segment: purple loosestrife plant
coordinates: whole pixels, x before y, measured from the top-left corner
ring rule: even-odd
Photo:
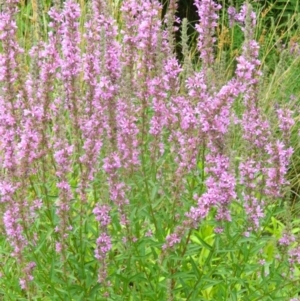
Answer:
[[[142,135],[144,139],[148,129],[146,112],[150,104],[151,96],[149,92],[149,86],[155,72],[156,51],[161,39],[160,35],[161,21],[159,18],[159,13],[161,9],[161,6],[158,1],[133,1],[129,0],[124,2],[121,9],[124,14],[124,28],[122,32],[124,36],[124,47],[123,51],[131,53],[125,61],[134,73],[132,81],[132,86],[134,89],[134,94],[140,102],[141,109],[139,110],[142,122]]]
[[[195,0],[194,5],[196,6],[197,10],[200,20],[199,24],[196,25],[196,29],[199,34],[198,41],[198,48],[200,55],[203,70],[206,72],[214,62],[215,57],[214,56],[215,51],[214,47],[216,40],[215,34],[215,30],[217,26],[218,15],[218,11],[221,9],[221,5],[215,1],[209,0]]]
[[[233,77],[226,81],[218,72],[216,39],[221,7],[216,0],[194,0],[200,19],[196,27],[199,36],[197,42],[200,64],[192,66],[190,58],[185,58],[183,65],[175,57],[174,33],[181,21],[176,18],[177,1],[171,1],[165,17],[161,21],[162,7],[158,1],[123,0],[117,21],[112,15],[114,11],[107,1],[95,0],[81,6],[74,0],[67,0],[61,8],[57,5],[49,10],[50,23],[47,41],[36,41],[27,52],[18,45],[16,19],[18,15],[16,7],[23,7],[19,1],[6,1],[1,14],[0,27],[1,52],[0,57],[0,206],[3,217],[0,223],[4,233],[0,241],[0,299],[13,294],[14,299],[29,300],[53,298],[59,300],[185,300],[262,299],[269,298],[294,299],[298,285],[299,241],[294,221],[284,224],[276,218],[288,186],[286,175],[292,150],[289,146],[291,129],[294,125],[293,112],[283,106],[272,113],[274,123],[270,122],[261,102],[261,63],[259,59],[259,45],[255,40],[256,16],[247,3],[238,12],[230,10],[230,18],[240,27],[245,38]],[[184,55],[189,55],[187,34],[184,38]]]
[[[16,130],[19,124],[19,119],[17,113],[17,105],[18,93],[16,86],[20,78],[18,62],[18,57],[22,54],[23,50],[19,45],[16,39],[17,27],[14,18],[17,12],[16,3],[19,1],[7,1],[3,11],[1,12],[0,35],[1,44],[3,49],[0,58],[0,78],[2,86],[1,87],[2,92],[0,97],[1,105],[1,132],[2,140],[0,145],[1,151],[4,155],[1,159],[1,165],[11,172],[14,172],[17,163],[15,154],[16,150],[15,140]]]
[[[93,211],[95,215],[96,219],[99,223],[101,232],[99,236],[96,241],[95,258],[99,261],[101,265],[99,269],[98,276],[98,283],[104,283],[107,285],[110,283],[106,283],[107,279],[107,269],[108,263],[107,258],[107,254],[110,250],[112,246],[110,237],[107,233],[107,226],[111,223],[111,219],[109,215],[110,208],[106,205],[100,205],[98,204]]]
[[[208,78],[206,77],[207,65],[213,61],[213,57],[206,57],[207,51],[202,49],[201,39],[212,41],[206,46],[212,49],[216,39],[213,38],[214,32],[207,30],[207,24],[211,23],[211,28],[215,27],[217,23],[209,18],[217,19],[217,15],[209,13],[211,9],[217,10],[221,8],[212,1],[204,2],[194,2],[198,9],[198,14],[205,10],[206,14],[200,15],[200,22],[198,26],[199,38],[199,42],[198,46],[201,50],[203,62],[202,71],[187,81],[187,88],[189,96],[198,99],[198,104],[194,109],[195,113],[199,120],[196,123],[200,128],[198,135],[207,145],[210,152],[205,159],[207,166],[206,173],[212,173],[212,176],[208,176],[206,181],[207,191],[199,198],[196,193],[193,198],[198,199],[198,207],[191,207],[190,211],[186,214],[188,220],[184,222],[186,228],[196,228],[201,219],[205,218],[209,212],[212,205],[218,207],[217,219],[230,220],[230,214],[227,207],[235,197],[235,179],[229,170],[229,159],[224,152],[225,137],[230,123],[230,112],[233,101],[238,95],[240,91],[235,80],[231,81],[217,92],[210,88],[214,86],[213,82],[208,84]],[[181,237],[183,228],[180,225],[177,229],[180,234],[176,236]],[[201,144],[198,142],[194,147],[197,151]],[[193,139],[198,139],[193,137],[188,141],[198,141]],[[179,154],[183,151],[181,147]],[[222,195],[221,199],[218,195]],[[190,115],[185,115],[186,118]]]
[[[265,201],[257,197],[258,191],[265,186],[265,196],[282,197],[279,191],[285,184],[285,177],[287,170],[287,163],[292,153],[292,149],[287,150],[281,142],[267,146],[267,141],[272,141],[269,125],[259,108],[258,98],[259,92],[258,85],[261,74],[258,68],[260,64],[258,57],[258,44],[253,39],[253,29],[255,25],[255,15],[246,4],[236,19],[242,24],[245,35],[245,40],[243,48],[243,55],[237,59],[238,63],[235,78],[223,86],[218,93],[209,89],[206,83],[207,78],[199,73],[198,77],[200,80],[193,82],[193,78],[188,80],[188,89],[190,96],[198,95],[201,97],[197,109],[198,115],[201,121],[199,124],[202,129],[202,139],[206,139],[209,152],[205,158],[206,190],[200,197],[195,193],[194,198],[199,201],[197,207],[192,206],[190,210],[186,215],[187,219],[181,225],[176,227],[175,232],[167,236],[163,249],[167,250],[182,242],[185,231],[191,227],[197,229],[199,225],[209,214],[213,206],[217,208],[215,219],[231,221],[230,203],[237,198],[237,182],[235,178],[234,170],[230,167],[230,158],[226,152],[226,136],[231,119],[232,104],[241,93],[244,99],[245,109],[241,122],[243,129],[243,137],[249,144],[250,158],[240,163],[240,182],[245,189],[241,194],[246,213],[249,221],[248,230],[260,229],[260,222],[265,215],[266,207]],[[217,226],[214,231],[220,233],[224,230]],[[190,231],[185,244],[190,240]],[[256,179],[259,174],[263,178],[260,180]],[[200,42],[202,30],[197,29],[200,34]],[[210,83],[209,87],[213,87],[214,83]],[[204,72],[206,66],[203,61]],[[265,168],[268,164],[271,167]],[[248,236],[249,232],[244,233]],[[260,158],[257,153],[261,154]],[[204,5],[204,1],[200,4]]]
[[[70,114],[73,121],[73,128],[78,129],[77,103],[74,104],[75,87],[74,83],[76,75],[78,71],[78,57],[76,57],[78,46],[75,41],[68,43],[68,39],[72,40],[73,36],[69,36],[77,30],[76,20],[79,15],[78,7],[71,1],[67,1],[61,13],[53,8],[49,13],[53,20],[52,26],[58,30],[58,34],[59,40],[51,39],[53,37],[50,33],[50,41],[54,42],[54,53],[57,43],[61,44],[63,58],[57,56],[58,63],[57,68],[58,77],[62,80],[66,94],[61,97],[57,97],[54,101],[52,106],[53,112],[53,117],[55,124],[52,129],[54,134],[52,138],[53,157],[56,165],[56,170],[55,174],[57,178],[58,200],[56,213],[59,217],[59,222],[55,229],[56,232],[59,233],[59,240],[56,244],[56,252],[60,253],[65,262],[66,239],[72,227],[69,223],[68,218],[71,208],[71,202],[73,198],[73,194],[68,180],[68,176],[72,171],[72,157],[74,153],[74,144],[66,138],[66,128],[64,125],[66,121],[64,114],[65,109],[70,110]],[[75,143],[78,147],[79,140]]]
[[[77,151],[77,157],[80,152],[80,143],[81,137],[79,129],[79,117],[82,109],[81,100],[78,96],[78,85],[77,85],[80,69],[81,58],[80,49],[80,35],[79,26],[80,8],[78,4],[71,0],[70,1],[66,1],[57,22],[60,22],[60,26],[58,32],[60,39],[62,55],[60,58],[60,74],[65,94],[63,100],[70,113],[73,124],[73,133],[74,145]]]
[[[29,272],[26,267],[28,264],[25,254],[29,243],[27,234],[29,207],[27,200],[27,196],[22,195],[24,188],[28,185],[27,178],[34,170],[33,163],[38,156],[36,149],[36,143],[39,139],[37,131],[34,128],[34,122],[27,114],[26,108],[28,104],[30,88],[26,91],[24,87],[24,82],[21,57],[23,56],[24,51],[20,46],[17,40],[17,27],[15,19],[18,12],[17,3],[19,2],[10,0],[5,3],[1,12],[0,31],[0,37],[2,52],[0,56],[0,79],[1,85],[0,108],[0,131],[1,135],[0,150],[1,156],[0,163],[3,170],[0,177],[1,193],[1,201],[3,213],[3,223],[8,241],[12,248],[11,255],[16,259],[16,263],[20,268],[20,275],[23,288],[29,288],[29,283],[33,280],[32,271],[33,265]]]
[[[92,1],[92,10],[90,14],[90,20],[85,23],[85,29],[84,40],[86,44],[86,51],[83,57],[84,67],[85,93],[84,98],[85,108],[82,113],[80,123],[83,141],[83,154],[80,158],[81,172],[78,191],[81,201],[87,205],[81,207],[81,223],[83,226],[83,221],[82,216],[87,213],[88,199],[88,189],[91,189],[92,183],[99,172],[100,165],[99,158],[99,154],[103,146],[109,148],[112,153],[115,146],[115,107],[116,105],[115,94],[117,90],[117,80],[120,75],[119,61],[120,49],[119,45],[116,41],[116,26],[113,19],[109,15],[104,1]],[[95,258],[99,261],[100,266],[98,270],[98,282],[104,285],[109,285],[106,281],[107,269],[107,254],[111,248],[111,239],[109,236],[107,227],[110,222],[109,212],[110,206],[97,203],[93,211],[99,224],[99,234],[96,240]],[[108,183],[112,191],[114,184],[109,176]],[[111,143],[108,147],[104,142],[104,137]]]
[[[259,70],[260,62],[258,59],[259,51],[258,43],[253,39],[256,20],[256,16],[249,5],[245,4],[242,8],[240,13],[235,16],[236,21],[240,23],[245,34],[245,40],[242,55],[237,58],[238,63],[236,71],[236,76],[243,94],[244,105],[245,109],[242,118],[240,122],[243,129],[243,138],[248,144],[248,148],[247,159],[240,164],[241,184],[246,188],[243,192],[244,205],[250,221],[253,221],[254,230],[259,228],[259,222],[264,215],[264,209],[267,204],[262,196],[257,197],[257,190],[264,189],[264,194],[272,199],[282,196],[280,191],[285,184],[285,176],[287,172],[287,165],[292,153],[292,149],[287,149],[281,141],[273,141],[270,130],[270,126],[259,106],[259,79],[262,74]],[[250,231],[253,228],[249,227]]]
[[[241,92],[243,96],[245,109],[242,118],[240,122],[243,129],[243,139],[249,143],[247,157],[239,166],[241,178],[240,181],[245,189],[242,193],[245,209],[251,225],[248,230],[258,229],[260,225],[260,221],[264,214],[264,200],[258,200],[256,191],[260,189],[264,185],[263,181],[256,178],[261,170],[262,172],[264,153],[263,146],[269,141],[270,135],[270,131],[268,122],[264,120],[258,104],[259,90],[259,78],[262,74],[259,70],[260,62],[258,59],[259,51],[258,43],[253,39],[254,31],[254,27],[256,23],[256,17],[247,3],[241,8],[241,12],[235,16],[245,34],[245,41],[243,47],[243,51],[241,56],[237,58],[238,64],[236,70],[237,83],[241,88]]]

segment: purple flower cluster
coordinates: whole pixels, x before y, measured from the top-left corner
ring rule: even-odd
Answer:
[[[207,191],[199,197],[200,196],[195,195],[194,197],[197,201],[197,207],[192,207],[186,215],[192,220],[192,224],[197,227],[200,221],[205,218],[210,210],[210,208],[214,206],[218,208],[218,212],[216,216],[216,220],[224,220],[231,221],[230,213],[228,209],[228,206],[232,200],[236,198],[235,187],[235,177],[228,172],[229,164],[229,160],[227,157],[220,154],[210,154],[206,157],[207,165],[206,171],[209,176],[206,180]]]
[[[218,12],[221,8],[221,5],[216,3],[215,1],[209,0],[195,0],[194,3],[197,9],[198,14],[200,18],[200,22],[195,27],[199,34],[198,43],[198,49],[200,53],[200,56],[202,60],[202,65],[204,70],[208,68],[214,63],[214,45],[216,41],[216,37],[214,37],[216,26],[217,28]]]

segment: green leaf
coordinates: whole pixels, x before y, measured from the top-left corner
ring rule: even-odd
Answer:
[[[208,250],[211,251],[213,250],[213,247],[207,243],[202,239],[198,233],[193,234],[195,235],[191,235],[191,240],[196,243],[203,246],[204,247]]]
[[[194,274],[196,275],[199,280],[201,277],[201,273],[198,268],[193,258],[191,256],[189,257],[190,261],[190,262],[192,266]]]

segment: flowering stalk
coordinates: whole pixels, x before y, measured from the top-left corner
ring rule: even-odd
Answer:
[[[28,176],[34,169],[30,166],[36,157],[35,144],[37,137],[36,133],[33,129],[33,124],[31,119],[23,120],[25,114],[27,113],[22,111],[28,103],[27,94],[24,88],[24,83],[21,65],[21,56],[24,51],[17,42],[17,27],[14,19],[18,10],[17,5],[20,1],[12,0],[7,0],[1,13],[0,30],[0,38],[2,49],[0,56],[0,79],[1,85],[0,108],[0,128],[1,140],[0,147],[1,159],[0,163],[5,172],[1,172],[0,185],[1,202],[4,208],[3,220],[4,226],[8,240],[13,250],[11,255],[16,258],[17,264],[21,267],[22,283],[20,282],[22,289],[29,289],[29,284],[33,279],[31,273],[27,273],[26,267],[27,263],[24,254],[28,244],[28,236],[26,232],[28,225],[28,203],[23,200],[24,197],[22,193],[26,185],[26,180]],[[31,140],[32,144],[28,143],[28,139]]]
[[[202,68],[206,73],[210,67],[214,62],[214,45],[216,41],[215,34],[215,29],[217,26],[218,15],[218,11],[221,9],[221,5],[217,4],[214,0],[195,0],[194,5],[196,6],[200,21],[195,27],[199,34],[198,41],[198,49],[200,53],[200,57],[202,60]]]
[[[141,107],[140,111],[142,140],[144,141],[146,136],[148,127],[147,122],[147,110],[150,105],[150,97],[148,89],[149,82],[155,72],[156,52],[158,45],[161,22],[159,18],[159,11],[161,10],[161,6],[158,1],[140,1],[137,2],[130,0],[123,2],[122,9],[121,9],[124,14],[124,19],[125,23],[123,32],[124,36],[123,40],[124,44],[124,53],[130,52],[132,54],[125,60],[125,64],[134,71],[135,78],[132,84],[135,92],[135,96],[138,98]]]
[[[81,100],[78,96],[80,95],[78,81],[80,70],[81,59],[80,50],[80,32],[79,27],[80,7],[74,0],[69,0],[64,3],[63,11],[59,14],[58,12],[52,14],[52,19],[56,18],[56,22],[60,23],[60,27],[58,31],[61,46],[62,56],[59,61],[60,63],[60,78],[63,84],[64,92],[65,90],[64,101],[69,111],[72,123],[73,135],[73,143],[75,147],[77,156],[81,153],[81,137],[79,119],[82,108],[82,104]]]
[[[107,281],[107,264],[108,266],[107,254],[110,250],[112,246],[111,238],[108,234],[108,230],[107,228],[111,221],[111,219],[109,215],[110,207],[106,205],[97,204],[93,211],[97,221],[99,222],[99,226],[100,234],[96,241],[95,258],[99,261],[101,265],[99,269],[98,276],[98,282],[105,285],[110,285]]]
[[[56,174],[58,181],[56,185],[59,191],[58,194],[58,199],[57,208],[56,212],[59,217],[59,224],[54,230],[59,233],[60,241],[56,243],[56,251],[62,254],[62,257],[65,261],[66,242],[69,232],[73,227],[69,224],[69,218],[71,203],[73,196],[70,185],[68,182],[68,175],[72,170],[72,157],[74,150],[74,146],[70,144],[65,137],[65,132],[62,130],[63,128],[61,121],[58,119],[53,129],[56,136],[55,141],[53,145],[54,151],[54,157],[56,164]],[[60,110],[57,112],[61,114]]]
[[[241,56],[237,58],[236,77],[243,96],[245,110],[240,121],[242,128],[243,138],[247,143],[248,154],[246,159],[239,164],[240,182],[245,189],[242,193],[245,210],[250,224],[245,234],[248,235],[249,231],[259,228],[261,218],[264,216],[264,200],[258,199],[256,191],[261,191],[264,184],[263,180],[257,177],[264,164],[263,159],[265,157],[264,146],[270,139],[270,128],[268,122],[263,120],[263,116],[258,104],[259,90],[259,79],[262,74],[259,70],[260,62],[258,58],[259,52],[259,45],[253,38],[256,21],[256,16],[252,11],[250,5],[246,4],[241,8],[240,13],[234,15],[235,20],[240,23],[245,34],[245,41],[243,45],[243,51]]]
[[[19,45],[16,38],[17,32],[17,27],[14,18],[17,11],[16,5],[18,1],[8,0],[2,13],[1,11],[0,34],[0,39],[3,51],[0,55],[0,79],[2,87],[2,92],[0,96],[0,104],[1,108],[0,112],[0,132],[2,139],[0,146],[3,154],[1,165],[11,173],[13,173],[17,165],[15,153],[17,149],[15,145],[15,138],[19,124],[19,117],[17,113],[18,106],[17,101],[21,99],[18,96],[17,85],[20,78],[18,65],[19,61],[19,56],[23,53],[23,49]]]
[[[64,97],[58,97],[52,102],[51,107],[53,114],[52,118],[54,122],[52,129],[54,135],[52,141],[53,156],[55,164],[55,174],[57,178],[58,197],[56,214],[59,216],[59,222],[55,229],[59,236],[59,242],[56,243],[56,251],[61,254],[65,264],[66,254],[67,238],[72,227],[69,222],[71,203],[74,196],[67,178],[72,171],[74,148],[77,148],[77,154],[80,153],[79,149],[80,137],[78,127],[78,103],[76,103],[76,80],[79,70],[79,52],[78,45],[79,41],[77,20],[80,14],[78,5],[71,1],[67,1],[62,12],[52,8],[49,13],[52,20],[50,27],[57,31],[57,37],[50,33],[48,46],[45,46],[45,51],[48,51],[49,61],[44,61],[43,75],[48,79],[48,87],[46,81],[44,89],[50,88],[54,84],[51,78],[51,73],[55,71],[57,76],[61,81],[65,91]],[[75,144],[71,143],[67,138],[67,129],[65,125],[68,121],[65,111],[69,111],[75,134],[72,138]],[[44,102],[43,107],[44,113],[50,107],[49,98],[49,91],[44,90]],[[62,58],[58,55],[59,51],[58,44],[62,44]]]

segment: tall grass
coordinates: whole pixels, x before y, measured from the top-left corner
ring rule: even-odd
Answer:
[[[199,16],[194,38],[188,35],[188,20],[182,20],[182,27],[174,15],[177,8],[177,1],[170,1],[169,10],[162,21],[162,7],[158,1],[125,0],[121,2],[92,1],[88,2],[68,0],[65,4],[33,1],[27,4],[14,0],[8,0],[2,7],[0,23],[1,54],[0,59],[0,187],[1,229],[0,300],[237,300],[299,300],[299,221],[297,214],[299,164],[298,159],[299,42],[292,22],[283,36],[278,38],[276,28],[266,32],[264,10],[255,11],[248,2],[237,10],[231,7],[228,11],[212,0],[194,0]],[[181,30],[182,61],[177,61],[175,31]]]

